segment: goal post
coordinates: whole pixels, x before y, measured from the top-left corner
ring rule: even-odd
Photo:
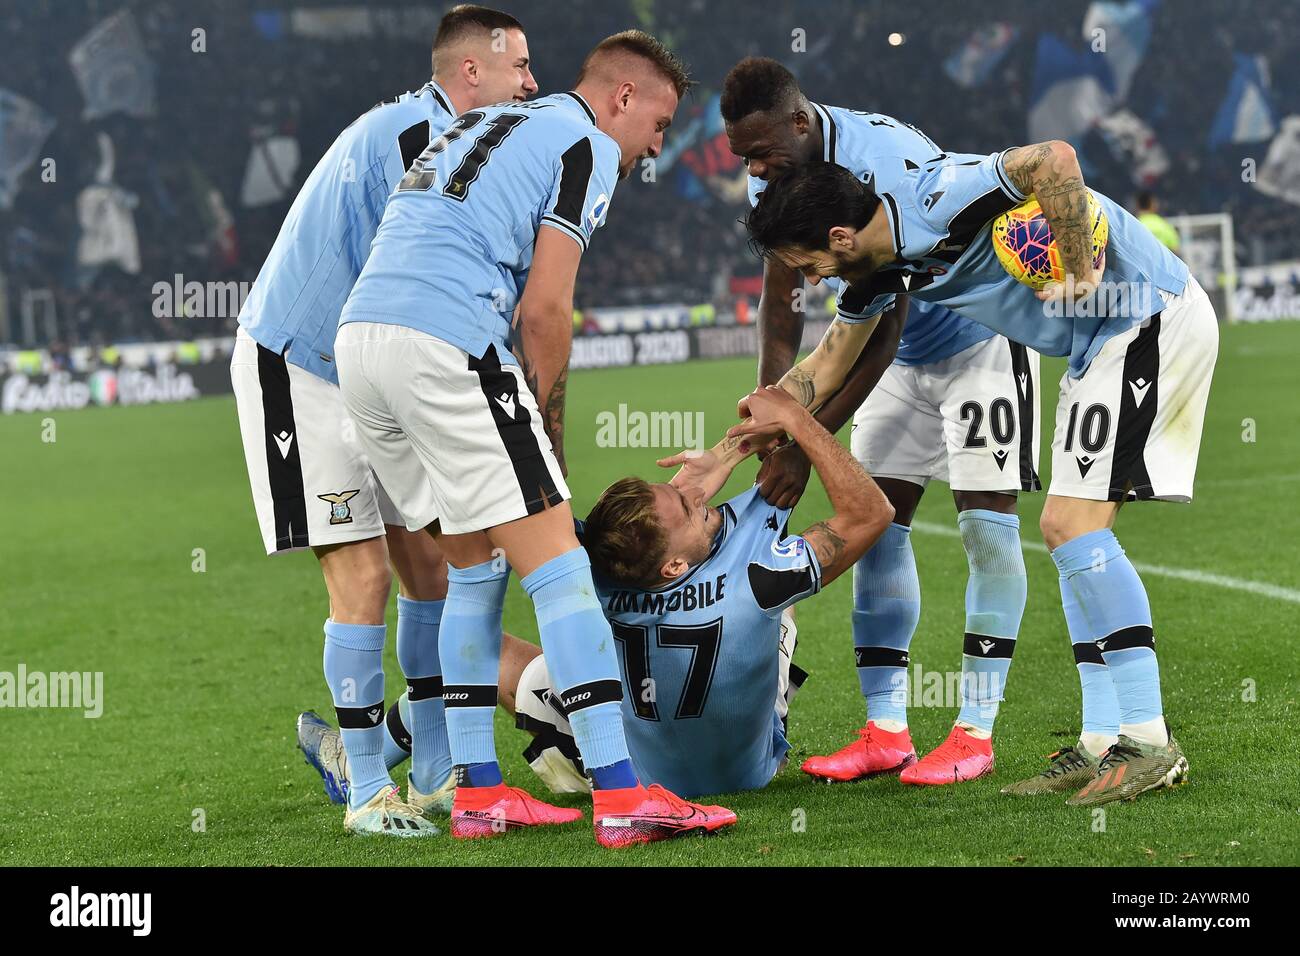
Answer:
[[[1229,323],[1237,320],[1233,309],[1233,295],[1237,281],[1232,216],[1227,213],[1167,216],[1167,221],[1179,232],[1180,248],[1178,253],[1210,297],[1220,318]]]

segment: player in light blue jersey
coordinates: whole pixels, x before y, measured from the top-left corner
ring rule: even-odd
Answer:
[[[446,584],[446,568],[433,538],[422,530],[438,516],[430,487],[409,491],[405,522],[374,478],[336,385],[335,340],[340,312],[366,260],[391,190],[431,139],[464,110],[509,100],[521,101],[535,92],[525,35],[514,17],[482,7],[462,4],[444,16],[432,48],[434,78],[422,88],[375,107],[346,128],[305,180],[243,307],[231,371],[254,503],[268,554],[311,548],[320,562],[331,604],[325,627],[324,664],[352,773],[349,790],[326,773],[320,748],[322,723],[312,715],[299,720],[299,742],[310,762],[323,772],[331,798],[348,804],[344,825],[351,831],[406,836],[437,832],[421,813],[450,803],[451,789],[437,642]],[[407,801],[399,800],[382,755],[384,617],[391,585],[390,558],[399,577],[397,655],[411,692],[414,758]],[[406,471],[423,478],[412,462]]]
[[[641,777],[690,796],[763,788],[786,761],[786,708],[803,675],[791,662],[797,637],[789,608],[847,572],[888,526],[894,510],[861,465],[785,390],[770,387],[749,396],[748,411],[760,422],[776,422],[803,444],[826,488],[834,514],[794,536],[787,529],[790,510],[766,503],[757,486],[714,508],[708,504],[742,458],[735,442],[724,442],[698,459],[679,455],[660,464],[685,464],[671,483],[652,484],[635,477],[623,478],[604,491],[584,523],[583,544],[593,560],[601,602],[617,643],[624,688],[622,715],[632,759]],[[521,675],[517,695],[518,723],[536,736],[525,757],[553,789],[570,789],[571,732],[549,678],[546,655],[531,662]]]
[[[665,839],[689,829],[716,829],[736,822],[730,810],[694,806],[669,793],[642,786],[630,761],[619,712],[621,692],[612,637],[594,593],[589,560],[576,540],[564,477],[562,439],[575,277],[582,254],[608,212],[616,183],[645,158],[655,158],[689,79],[680,61],[650,35],[632,29],[605,39],[587,55],[574,89],[526,104],[505,104],[471,111],[458,118],[414,161],[387,206],[369,258],[342,314],[337,347],[342,392],[366,453],[411,528],[413,502],[427,483],[434,488],[443,548],[450,564],[448,598],[439,642],[450,748],[457,776],[450,831],[458,838],[491,837],[517,828],[573,821],[581,813],[548,805],[504,783],[496,757],[492,720],[497,698],[502,603],[511,566],[534,604],[543,646],[594,787],[594,831],[603,847]],[[404,474],[412,461],[422,469],[417,479]],[[519,353],[512,350],[512,326],[516,327]]]
[[[802,769],[821,780],[848,781],[895,772],[905,784],[948,784],[981,777],[993,770],[992,730],[1010,666],[1027,594],[1016,494],[1039,489],[1038,471],[1038,355],[944,306],[901,297],[885,311],[878,337],[895,336],[897,349],[866,349],[841,390],[818,409],[817,419],[834,433],[853,417],[852,452],[882,487],[896,511],[895,521],[854,570],[853,652],[868,720],[853,742],[831,755],[809,757]],[[731,150],[747,163],[750,202],[756,203],[769,178],[815,159],[840,165],[873,190],[891,190],[911,171],[943,159],[944,152],[920,130],[891,116],[812,103],[788,70],[774,59],[749,58],[735,65],[724,82],[721,107]],[[918,762],[907,724],[906,686],[910,644],[920,617],[920,584],[911,542],[911,523],[925,488],[934,479],[951,486],[968,563],[960,711],[947,739]],[[772,382],[793,364],[803,329],[803,311],[793,306],[803,283],[798,272],[769,257],[764,264],[764,289],[759,308],[760,342],[759,383]],[[807,484],[810,463],[800,447],[792,443],[767,457],[758,477],[766,499],[793,508]],[[839,278],[828,278],[838,294],[838,313],[856,317],[856,307]]]
[[[1123,208],[1094,192],[1110,223],[1105,254],[1094,263],[1087,189],[1071,146],[1054,141],[988,155],[952,155],[908,174],[891,190],[877,194],[844,169],[827,163],[806,164],[771,183],[749,218],[750,235],[759,247],[815,282],[833,274],[849,281],[861,321],[841,317],[828,334],[836,350],[856,356],[895,293],[948,305],[1043,353],[1070,357],[1058,403],[1051,486],[1039,525],[1059,571],[1063,604],[1083,688],[1084,728],[1078,746],[1060,751],[1042,775],[1007,787],[1007,793],[1036,793],[1078,788],[1071,805],[1097,805],[1179,783],[1187,773],[1187,761],[1165,723],[1149,601],[1144,585],[1111,529],[1125,500],[1190,500],[1218,339],[1217,321],[1209,299],[1186,267]],[[1000,265],[991,246],[991,220],[1032,196],[1038,199],[1061,254],[1066,280],[1036,292],[1013,279]],[[813,365],[837,370],[809,383],[810,400],[843,377],[843,359],[822,353]]]

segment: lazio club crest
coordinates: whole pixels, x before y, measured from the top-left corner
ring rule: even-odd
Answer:
[[[329,503],[331,507],[329,525],[335,525],[353,522],[353,517],[348,502],[359,493],[359,489],[335,493],[317,495],[318,498]]]

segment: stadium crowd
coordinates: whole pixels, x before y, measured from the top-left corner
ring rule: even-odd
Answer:
[[[178,315],[158,302],[154,286],[178,276],[203,282],[252,282],[301,181],[340,130],[378,100],[421,85],[429,76],[429,41],[443,6],[392,0],[349,18],[358,4],[312,5],[275,1],[219,3],[208,0],[148,0],[71,4],[57,0],[31,0],[0,14],[0,45],[26,55],[0,58],[0,88],[30,100],[57,122],[39,153],[56,161],[53,175],[38,161],[24,170],[9,209],[0,204],[0,274],[4,278],[0,345],[95,344],[224,334],[234,329],[234,315]],[[910,9],[878,0],[825,0],[815,5],[779,1],[758,7],[735,0],[623,0],[581,5],[521,1],[506,5],[527,27],[536,76],[544,92],[566,88],[592,39],[635,24],[656,32],[690,63],[699,86],[682,107],[652,183],[637,175],[619,190],[608,225],[589,253],[579,282],[578,307],[708,302],[730,315],[739,289],[760,270],[743,240],[743,169],[717,142],[716,94],[729,67],[747,54],[775,55],[796,71],[805,90],[822,102],[888,113],[918,125],[947,150],[982,152],[1025,141],[1038,31],[1078,40],[1087,2],[1004,1],[996,16],[1019,27],[1018,38],[986,79],[970,89],[946,76],[942,63],[990,19],[989,7],[944,1]],[[1234,54],[1261,55],[1272,68],[1270,96],[1278,118],[1300,112],[1300,72],[1288,68],[1300,52],[1300,7],[1252,0],[1229,4],[1199,0],[1155,7],[1150,42],[1126,101],[1155,132],[1170,164],[1155,186],[1166,214],[1231,211],[1239,224],[1239,254],[1256,262],[1300,258],[1300,207],[1259,193],[1241,178],[1242,156],[1263,157],[1267,142],[1210,147],[1207,136],[1233,72]],[[124,7],[130,9],[153,68],[155,115],[84,118],[85,98],[69,65],[69,52],[89,30]],[[87,265],[80,254],[79,196],[107,172],[133,222],[139,252],[116,263]],[[1124,164],[1091,134],[1078,145],[1090,163],[1090,184],[1130,204],[1137,187]],[[246,203],[250,156],[269,155],[271,187],[252,205]],[[18,317],[35,291],[52,321],[35,323],[30,342]],[[672,142],[695,122],[706,130],[683,152]],[[64,45],[23,46],[30,35],[63,37]],[[273,139],[288,152],[265,149]]]

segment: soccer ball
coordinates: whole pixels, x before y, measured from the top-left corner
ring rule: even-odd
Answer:
[[[1050,282],[1062,282],[1065,276],[1058,248],[1038,201],[1032,198],[999,216],[992,224],[992,240],[997,257],[1005,270],[1019,282],[1036,290],[1041,290]],[[1088,193],[1088,210],[1091,223],[1093,266],[1099,267],[1108,242],[1108,219],[1093,193]]]

